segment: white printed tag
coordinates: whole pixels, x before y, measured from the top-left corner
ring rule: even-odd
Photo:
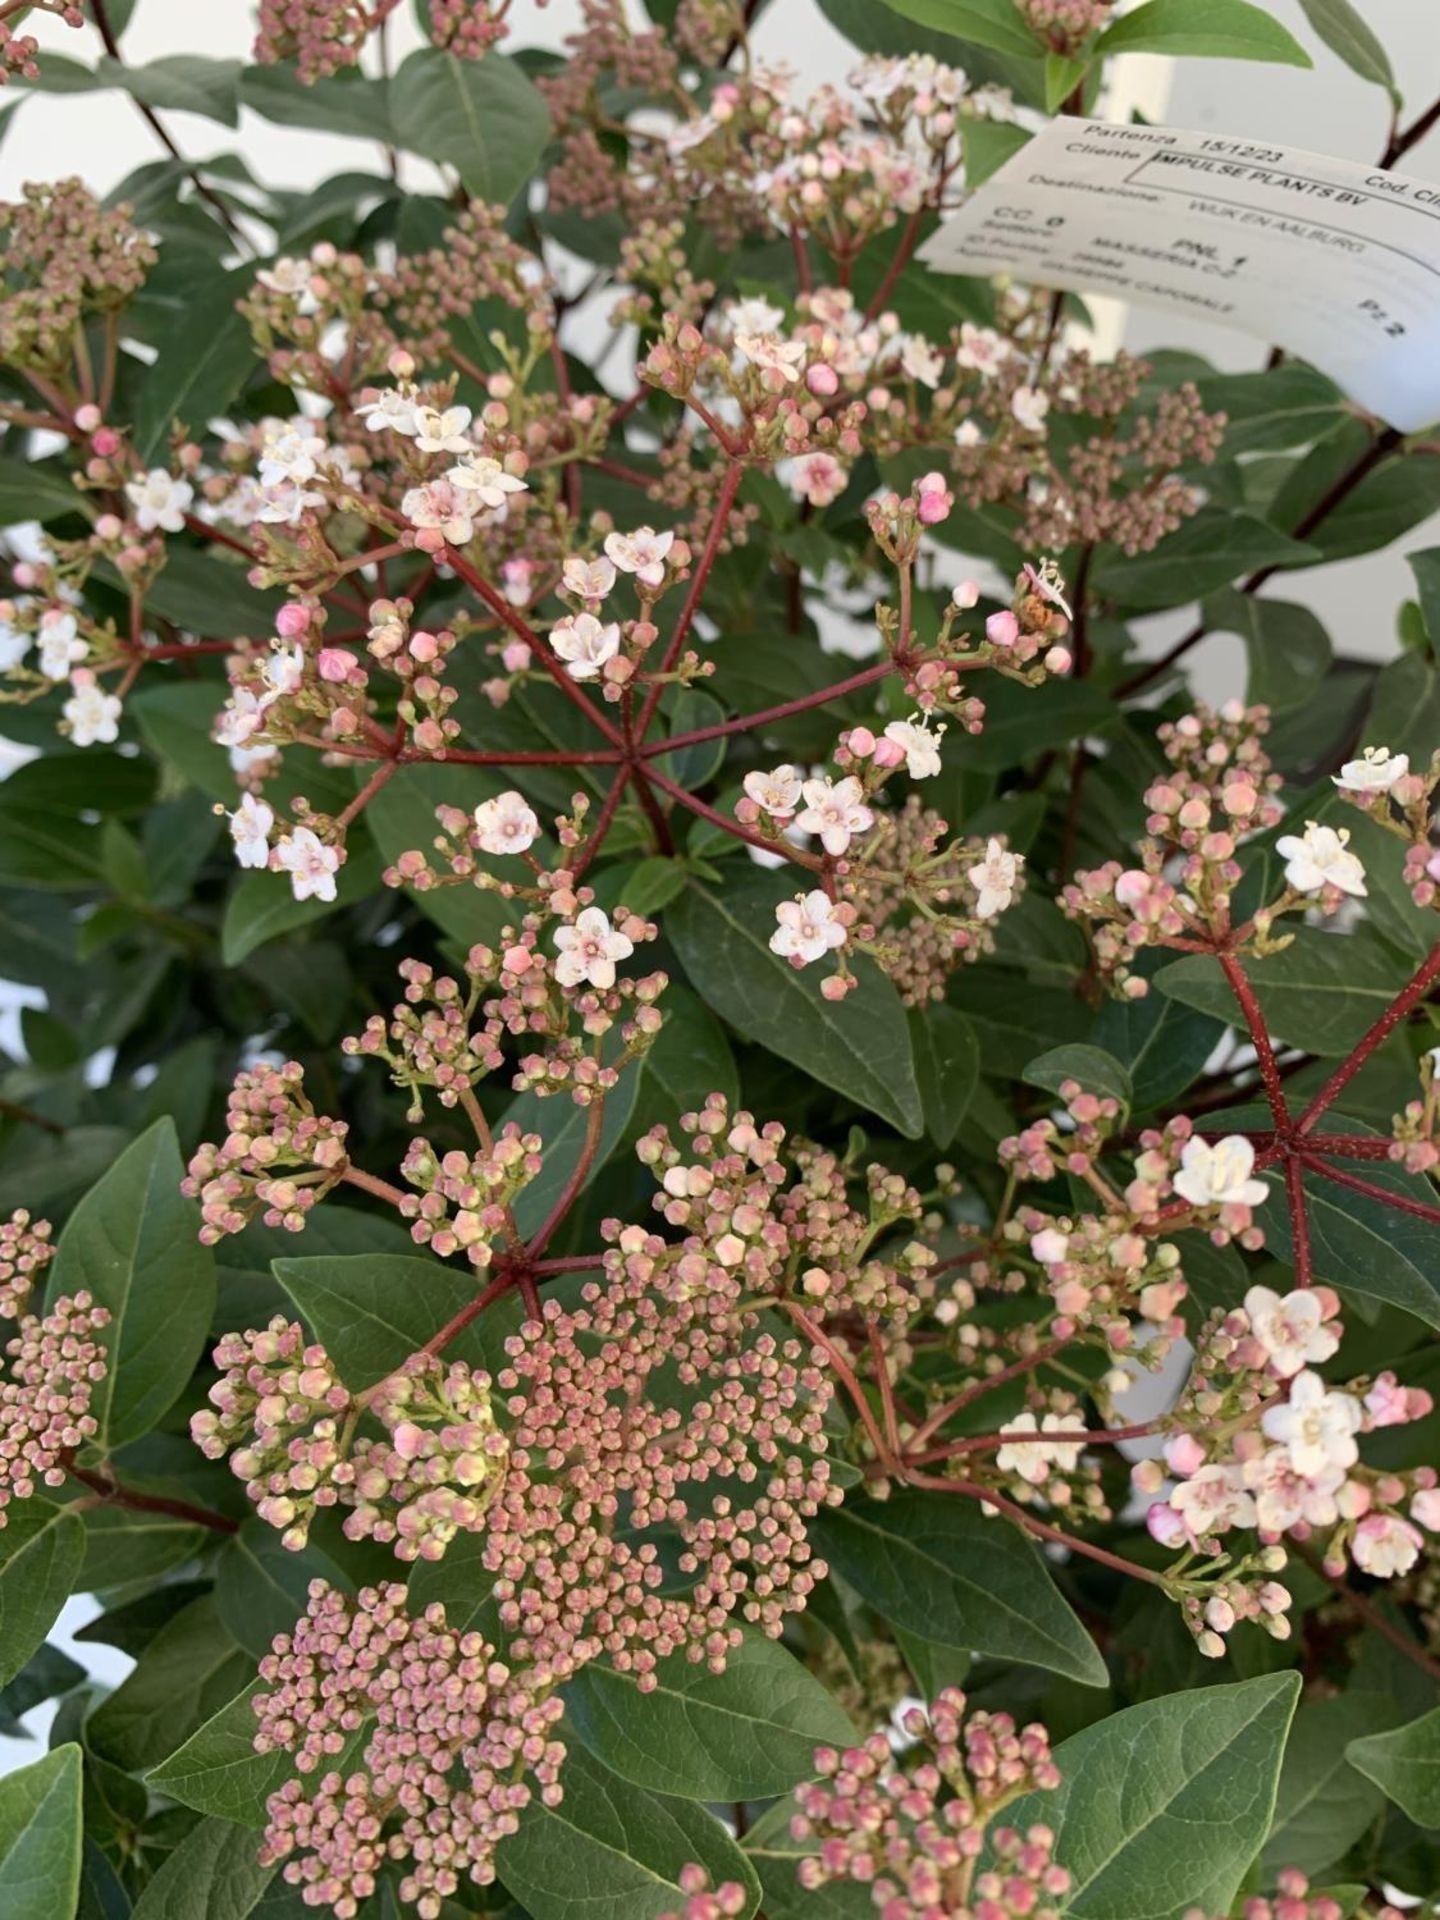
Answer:
[[[939,270],[977,274],[1007,272],[1026,282],[1164,307],[1246,331],[1311,361],[1365,408],[1405,432],[1440,420],[1440,186],[1301,150],[1169,128],[1132,126],[1062,116],[1050,124],[986,182],[927,244],[920,257]]]

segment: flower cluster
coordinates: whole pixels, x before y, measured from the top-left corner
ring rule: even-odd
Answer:
[[[31,1497],[39,1485],[63,1485],[66,1459],[98,1431],[89,1409],[95,1387],[107,1374],[105,1346],[97,1337],[109,1323],[111,1315],[83,1292],[57,1299],[46,1315],[23,1315],[14,1336],[6,1343],[7,1377],[0,1381],[0,1526],[5,1522],[4,1508],[14,1499]]]
[[[265,1225],[300,1232],[310,1209],[343,1177],[347,1163],[345,1124],[316,1114],[303,1090],[303,1068],[293,1061],[278,1067],[262,1064],[239,1073],[230,1092],[225,1141],[203,1144],[191,1159],[183,1191],[200,1199],[202,1219],[201,1240],[210,1245],[239,1231],[258,1213]]]
[[[0,1318],[19,1319],[39,1277],[54,1256],[55,1249],[50,1240],[51,1229],[48,1220],[32,1220],[28,1210],[21,1208],[0,1224]]]
[[[372,33],[382,31],[399,0],[376,0],[368,7],[363,0],[259,0],[257,36],[252,57],[260,64],[294,63],[298,78],[306,85],[358,64]],[[460,58],[477,60],[507,34],[504,0],[433,0],[425,14],[430,40]],[[547,0],[534,0],[543,7]]]
[[[137,292],[158,256],[148,237],[132,224],[130,206],[103,207],[78,178],[25,186],[21,202],[0,204],[0,232],[5,247],[0,260],[0,352],[7,361],[43,374],[68,368],[77,333],[89,318],[117,311]]]
[[[1307,1876],[1295,1868],[1287,1868],[1277,1874],[1274,1896],[1254,1895],[1246,1898],[1234,1912],[1240,1920],[1346,1920],[1346,1914],[1358,1911],[1329,1893],[1311,1890]],[[1386,1901],[1372,1910],[1367,1904],[1358,1910],[1373,1920],[1403,1920],[1401,1909]],[[1183,1920],[1226,1920],[1226,1916],[1207,1916],[1198,1909],[1191,1909]]]
[[[1052,1859],[1053,1834],[1039,1823],[1022,1832],[992,1825],[1005,1804],[1031,1791],[1053,1789],[1060,1784],[1044,1728],[1035,1723],[1018,1730],[1009,1714],[967,1713],[966,1695],[950,1687],[926,1711],[912,1709],[902,1717],[903,1730],[920,1749],[902,1765],[883,1731],[844,1753],[822,1748],[814,1756],[820,1780],[797,1788],[792,1836],[815,1851],[806,1853],[798,1868],[801,1885],[811,1891],[845,1880],[868,1886],[881,1919],[987,1920],[1010,1913],[1057,1920],[1071,1876]]]

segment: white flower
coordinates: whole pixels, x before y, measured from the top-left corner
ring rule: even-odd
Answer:
[[[316,476],[318,460],[326,451],[323,437],[306,434],[293,427],[266,439],[259,465],[258,476],[262,486],[271,487],[286,483],[300,485]]]
[[[457,465],[449,469],[446,477],[462,493],[474,496],[488,508],[498,510],[505,506],[509,495],[528,490],[527,483],[522,479],[505,471],[499,462],[484,454],[472,452]]]
[[[1358,1459],[1358,1447],[1354,1437],[1362,1425],[1363,1409],[1359,1400],[1346,1393],[1328,1390],[1320,1375],[1306,1369],[1295,1376],[1286,1403],[1268,1406],[1262,1414],[1261,1427],[1267,1437],[1286,1447],[1297,1473],[1309,1478],[1330,1470],[1350,1468]]]
[[[555,931],[554,940],[560,956],[555,965],[555,977],[562,986],[573,987],[585,982],[603,991],[613,987],[616,977],[615,961],[630,957],[634,943],[624,934],[613,928],[607,914],[600,908],[592,906],[582,910],[572,925],[562,926]]]
[[[1254,1495],[1256,1524],[1266,1533],[1278,1534],[1302,1523],[1311,1526],[1328,1526],[1339,1517],[1335,1496],[1345,1481],[1344,1469],[1334,1469],[1311,1475],[1300,1473],[1288,1448],[1279,1445],[1245,1461],[1243,1472],[1245,1483]]]
[[[466,431],[472,418],[471,409],[464,406],[454,406],[442,411],[426,405],[418,405],[415,410],[416,447],[423,453],[463,453],[469,450],[471,444]]]
[[[1255,1503],[1243,1485],[1239,1468],[1232,1464],[1206,1464],[1175,1488],[1170,1497],[1170,1506],[1180,1514],[1193,1535],[1225,1531],[1234,1526],[1251,1526],[1255,1524]]]
[[[799,366],[806,356],[807,348],[803,342],[784,341],[777,333],[768,331],[761,333],[736,333],[735,346],[746,359],[766,373],[776,376],[783,383],[793,383],[799,379]]]
[[[745,334],[749,336],[773,334],[779,329],[785,317],[783,309],[772,305],[762,298],[754,297],[730,302],[724,310],[725,319],[733,335]]]
[[[565,663],[571,678],[577,681],[594,678],[619,651],[620,629],[618,623],[603,624],[592,614],[583,612],[563,619],[551,630],[550,641],[554,652]]]
[[[282,256],[277,259],[271,267],[259,269],[256,276],[258,282],[268,290],[284,295],[299,296],[308,291],[313,269],[309,261]]]
[[[245,793],[237,810],[228,815],[231,835],[237,860],[242,868],[265,869],[269,863],[269,835],[274,823],[273,810],[253,794]]]
[[[122,711],[122,702],[118,696],[105,693],[90,673],[75,675],[72,696],[63,703],[62,713],[69,727],[71,740],[78,747],[113,743],[118,737],[118,724]]]
[[[341,861],[338,848],[325,845],[310,828],[300,827],[280,841],[274,856],[276,866],[290,874],[294,897],[298,901],[314,898],[326,903],[335,901],[337,890],[335,876]]]
[[[1048,395],[1026,384],[1016,389],[1011,402],[1011,413],[1022,428],[1032,432],[1042,431],[1051,404]]]
[[[1392,1578],[1405,1574],[1414,1566],[1423,1545],[1423,1535],[1408,1522],[1392,1515],[1370,1513],[1361,1520],[1354,1534],[1351,1550],[1355,1563],[1365,1572],[1377,1578]]]
[[[791,491],[815,507],[825,507],[841,496],[848,481],[848,471],[834,455],[824,450],[817,450],[798,457],[788,464],[788,471],[785,476]]]
[[[9,619],[0,619],[0,672],[5,672],[18,665],[29,651],[32,644],[31,636],[18,630]]]
[[[787,763],[768,772],[756,770],[746,774],[743,783],[745,793],[763,811],[778,819],[789,819],[794,813],[801,797],[803,778],[798,769]]]
[[[974,420],[968,418],[961,421],[955,430],[953,437],[955,445],[962,449],[969,449],[982,444],[984,436]]]
[[[994,374],[1010,356],[1010,349],[1006,341],[993,330],[965,321],[961,327],[961,339],[956,355],[957,365],[988,374]]]
[[[273,696],[279,697],[293,693],[303,682],[306,656],[302,647],[296,646],[293,650],[275,649],[261,667],[262,678]]]
[[[275,695],[268,691],[262,694],[244,687],[232,689],[227,705],[222,708],[216,732],[217,743],[230,748],[243,747],[263,727],[265,710],[273,703]]]
[[[562,570],[562,583],[567,591],[585,600],[602,600],[613,590],[617,577],[617,570],[611,560],[602,556],[587,560],[573,555],[565,560]]]
[[[1053,1466],[1063,1473],[1074,1472],[1082,1452],[1082,1445],[1077,1443],[1057,1443],[1031,1439],[1020,1439],[1003,1445],[996,1453],[996,1465],[1001,1472],[1014,1472],[1031,1485],[1041,1485],[1048,1477]],[[1078,1423],[1076,1417],[1053,1413],[1046,1414],[1038,1427],[1034,1412],[1025,1411],[999,1429],[1005,1435],[1029,1435],[1073,1431]]]
[[[847,850],[853,834],[867,829],[873,824],[874,812],[864,803],[862,783],[852,775],[833,783],[824,777],[805,780],[802,790],[806,806],[796,817],[796,825],[803,831],[817,834],[826,850],[833,855],[841,855]]]
[[[912,779],[925,779],[939,774],[942,770],[941,739],[947,728],[942,724],[932,733],[917,713],[908,720],[891,722],[884,728],[884,737],[900,746],[905,754],[907,772]]]
[[[1323,1323],[1320,1301],[1313,1289],[1295,1289],[1282,1297],[1267,1287],[1254,1286],[1245,1294],[1244,1305],[1252,1333],[1265,1350],[1272,1370],[1282,1378],[1290,1378],[1306,1365],[1323,1363],[1338,1350],[1339,1337],[1332,1327]]]
[[[906,339],[900,358],[901,367],[906,376],[931,389],[938,385],[943,369],[943,357],[922,336],[912,335]]]
[[[474,813],[478,841],[484,851],[496,855],[524,853],[539,834],[539,821],[519,791],[509,790],[479,804]]]
[[[251,517],[256,521],[267,524],[297,525],[306,511],[325,504],[325,497],[322,493],[308,489],[297,483],[282,481],[271,487],[258,489],[253,498]]]
[[[474,534],[474,500],[462,493],[447,479],[440,479],[407,491],[402,497],[401,510],[406,519],[417,528],[439,530],[447,543],[458,547],[468,544]]]
[[[967,870],[966,877],[977,890],[976,914],[982,919],[990,919],[1005,911],[1011,904],[1019,874],[1024,864],[1023,856],[1008,851],[996,837],[988,840],[984,860]]]
[[[1363,866],[1358,856],[1348,851],[1349,833],[1311,821],[1306,824],[1303,837],[1283,836],[1276,843],[1277,852],[1286,859],[1285,877],[1290,887],[1300,894],[1317,893],[1331,886],[1348,895],[1363,898],[1367,893]]]
[[[406,437],[414,437],[419,431],[417,408],[413,395],[394,389],[385,389],[355,408],[356,413],[372,431],[390,430]]]
[[[1258,1206],[1268,1198],[1268,1189],[1264,1182],[1252,1177],[1255,1155],[1250,1141],[1240,1134],[1223,1138],[1211,1145],[1196,1135],[1188,1140],[1182,1150],[1180,1168],[1173,1180],[1175,1191],[1197,1207],[1224,1205]]]
[[[73,614],[61,608],[50,608],[41,616],[38,633],[38,656],[41,672],[54,683],[67,678],[73,666],[86,659],[90,650],[88,642],[78,635],[77,623]]]
[[[1336,786],[1350,791],[1361,792],[1387,792],[1409,772],[1409,757],[1405,754],[1391,754],[1384,746],[1364,748],[1361,758],[1344,764],[1339,775],[1332,777]]]
[[[150,470],[141,480],[126,483],[125,493],[135,511],[136,524],[144,532],[159,530],[175,533],[184,529],[184,515],[194,498],[194,489],[186,479],[172,477],[163,467]]]
[[[658,533],[651,527],[644,526],[627,535],[617,532],[608,535],[604,543],[605,554],[619,571],[633,575],[644,584],[655,588],[663,584],[665,568],[664,563],[673,545],[675,535],[670,531]]]
[[[792,900],[779,903],[775,910],[777,927],[769,942],[771,950],[800,966],[822,959],[826,952],[843,945],[847,937],[846,925],[836,919],[834,904],[824,892],[818,889]]]

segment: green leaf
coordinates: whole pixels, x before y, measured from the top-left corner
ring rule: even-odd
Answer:
[[[1054,1756],[1063,1780],[1058,1792],[1030,1794],[1006,1810],[1006,1825],[1020,1829],[1041,1820],[1055,1832],[1055,1855],[1072,1876],[1065,1912],[1076,1920],[1179,1920],[1194,1907],[1208,1913],[1227,1911],[1270,1828],[1285,1741],[1300,1687],[1299,1675],[1286,1673],[1159,1698],[1122,1711],[1083,1730],[1058,1746]]]
[[[218,710],[223,703],[223,690],[214,683],[180,682],[141,687],[130,701],[146,743],[192,785],[211,798],[233,804],[237,797],[237,783],[226,751],[211,738]]]
[[[130,1773],[152,1768],[171,1755],[244,1686],[253,1673],[253,1663],[223,1628],[213,1592],[187,1604],[157,1633],[120,1686],[103,1700],[87,1722],[89,1742],[99,1756]]]
[[[380,885],[381,856],[363,840],[353,844],[337,875],[337,899],[328,902],[315,898],[296,900],[286,874],[261,869],[238,874],[227,901],[221,931],[221,955],[224,966],[235,967],[260,947],[286,933],[314,923],[344,909],[362,904]]]
[[[962,121],[961,125],[965,170],[965,184],[971,192],[993,175],[1027,144],[1033,136],[1029,131],[1010,123],[973,115]]]
[[[1302,67],[1314,65],[1309,55],[1282,24],[1247,0],[1149,0],[1143,5],[1113,21],[1100,36],[1095,52],[1104,58],[1123,53],[1148,52],[1177,57],[1215,57],[1276,62]]]
[[[1246,594],[1227,588],[1206,601],[1201,614],[1208,629],[1238,634],[1246,644],[1248,659],[1247,700],[1281,711],[1306,704],[1323,686],[1333,658],[1330,637],[1316,614],[1307,607]]]
[[[85,511],[85,497],[73,486],[66,468],[46,462],[29,462],[19,459],[0,460],[0,520],[9,525],[34,520],[43,522]]]
[[[265,1686],[257,1679],[197,1729],[175,1752],[147,1774],[148,1786],[183,1805],[257,1831],[266,1824],[265,1801],[295,1772],[290,1756],[285,1752],[256,1753],[253,1742],[257,1719],[250,1702]]]
[[[1405,981],[1409,968],[1365,930],[1341,936],[1301,926],[1290,944],[1276,955],[1245,961],[1246,970],[1273,1036],[1325,1058],[1346,1055],[1390,1003]],[[1216,959],[1198,954],[1170,963],[1155,973],[1153,986],[1163,994],[1237,1026],[1242,1022],[1234,998]]]
[[[238,126],[238,85],[241,62],[186,54],[163,57],[141,66],[120,62],[106,55],[99,60],[96,71],[101,84],[117,88],[144,105],[159,109],[193,112],[232,127]]]
[[[192,1558],[205,1541],[206,1529],[171,1515],[97,1505],[83,1515],[85,1557],[75,1588],[80,1591],[120,1587],[134,1581],[151,1580]]]
[[[1385,88],[1397,106],[1400,99],[1390,59],[1382,43],[1350,0],[1299,0],[1310,26],[1320,38],[1343,62],[1364,79]]]
[[[1092,1044],[1065,1045],[1049,1050],[1030,1062],[1022,1075],[1027,1084],[1058,1094],[1064,1081],[1077,1081],[1085,1091],[1119,1100],[1123,1111],[1128,1112],[1133,1103],[1133,1090],[1129,1074],[1119,1061]]]
[[[853,1746],[857,1736],[845,1713],[815,1677],[778,1642],[750,1631],[718,1676],[679,1653],[658,1663],[655,1689],[642,1693],[635,1677],[598,1664],[589,1665],[565,1691],[566,1712],[587,1749],[614,1772],[640,1787],[709,1802],[769,1798],[814,1775],[813,1751],[816,1745]]]
[[[291,66],[246,66],[240,78],[240,102],[273,123],[357,136],[382,143],[389,141],[389,124],[385,82],[364,77],[353,71],[302,84]]]
[[[666,929],[682,960],[692,987],[736,1030],[872,1112],[910,1138],[920,1136],[924,1122],[904,1010],[892,986],[863,955],[854,963],[860,986],[844,1000],[831,1003],[821,996],[816,968],[796,970],[768,948],[776,904],[803,890],[808,873],[750,872],[721,891],[697,880],[671,910]]]
[[[350,1582],[331,1558],[312,1544],[297,1552],[286,1547],[273,1527],[254,1517],[227,1541],[215,1566],[215,1590],[221,1621],[239,1645],[256,1660],[270,1653],[275,1635],[289,1632],[307,1605],[309,1583],[318,1577],[333,1588],[344,1589]]]
[[[986,712],[983,732],[965,742],[965,766],[988,771],[1003,771],[1032,761],[1051,749],[1088,736],[1113,731],[1121,722],[1120,710],[1108,696],[1085,682],[1053,679],[1032,689],[998,677],[988,680],[984,692]]]
[[[1007,1521],[985,1518],[973,1503],[945,1493],[908,1492],[885,1502],[850,1501],[839,1511],[827,1510],[812,1525],[812,1539],[825,1560],[884,1618],[911,1633],[946,1646],[1044,1668],[1091,1686],[1105,1686],[1109,1680],[1103,1659],[1054,1584],[1034,1547]]]
[[[280,595],[272,590],[262,592],[249,586],[244,568],[172,540],[166,544],[166,565],[147,590],[146,608],[194,636],[227,639],[235,637],[266,638],[274,634]],[[115,581],[119,577],[102,568],[102,575]]]
[[[696,1861],[708,1870],[713,1884],[736,1880],[750,1891],[741,1919],[754,1914],[761,1893],[752,1868],[725,1828],[708,1813],[684,1800],[647,1793],[620,1780],[582,1749],[571,1749],[566,1761],[564,1800],[553,1810],[533,1800],[520,1816],[518,1831],[501,1842],[496,1861],[503,1882],[535,1920],[653,1920],[684,1905],[678,1877],[688,1863]]]
[[[1385,1795],[1421,1827],[1440,1827],[1440,1707],[1392,1732],[1372,1734],[1350,1741],[1345,1754],[1351,1766],[1381,1788]]]
[[[590,1118],[590,1108],[579,1106],[564,1093],[543,1098],[531,1090],[517,1095],[504,1112],[502,1124],[516,1123],[523,1132],[538,1133],[544,1145],[541,1173],[518,1193],[512,1212],[522,1236],[530,1237],[544,1224],[581,1158]],[[644,1068],[633,1063],[622,1070],[618,1082],[605,1100],[598,1145],[583,1186],[588,1186],[620,1142],[633,1114]]]
[[[1297,565],[1318,559],[1318,548],[1290,538],[1254,515],[1208,505],[1147,552],[1129,557],[1114,549],[1105,549],[1093,570],[1093,587],[1127,609],[1145,611],[1172,606],[1207,594],[1256,569]],[[1163,0],[1149,0],[1142,14]]]
[[[793,1838],[790,1826],[799,1809],[790,1797],[770,1808],[751,1828],[744,1839],[745,1852],[759,1874],[766,1920],[874,1920],[876,1909],[869,1886],[845,1881],[831,1883],[814,1892],[802,1888],[798,1875],[801,1862],[816,1850],[810,1843]]]
[[[455,168],[468,191],[489,203],[507,205],[532,175],[550,137],[550,117],[544,99],[516,61],[493,53],[483,61],[463,60],[432,46],[409,54],[390,84],[390,112],[396,145]]]
[[[87,1679],[86,1669],[57,1647],[43,1643],[18,1674],[0,1690],[0,1733],[13,1738],[28,1737],[22,1718],[38,1705],[71,1691]]]
[[[1334,427],[1348,412],[1345,397],[1329,378],[1303,363],[1289,362],[1282,366],[1243,373],[1200,374],[1195,381],[1205,410],[1225,412],[1227,418],[1223,452],[1228,459],[1245,452],[1270,451],[1310,445],[1321,432]]]
[[[1383,1694],[1359,1691],[1301,1703],[1297,1710],[1280,1775],[1274,1819],[1263,1856],[1267,1882],[1286,1867],[1297,1868],[1312,1880],[1343,1857],[1362,1836],[1382,1807],[1384,1797],[1349,1764],[1346,1748],[1351,1741],[1392,1725],[1400,1715],[1395,1702]]]
[[[276,1259],[273,1269],[318,1342],[325,1347],[348,1389],[363,1391],[395,1371],[473,1298],[483,1284],[471,1269],[447,1267],[426,1258],[385,1254]],[[486,1364],[477,1324],[465,1330],[446,1352]]]
[[[1440,675],[1430,661],[1414,652],[1390,663],[1378,675],[1363,738],[1369,741],[1386,743],[1392,751],[1407,751],[1418,768],[1427,766],[1440,730]]]
[[[197,1824],[159,1866],[133,1910],[133,1920],[243,1920],[255,1911],[279,1867],[259,1864],[257,1843],[252,1833],[227,1821],[211,1818]]]
[[[189,1378],[203,1346],[214,1305],[216,1287],[212,1254],[198,1242],[199,1208],[178,1191],[184,1172],[173,1122],[167,1116],[139,1137],[76,1207],[61,1236],[46,1298],[88,1291],[112,1316],[101,1337],[108,1353],[107,1373],[92,1392],[91,1412],[98,1424],[97,1444],[109,1451],[147,1432],[168,1409]]]
[[[1440,645],[1440,547],[1434,547],[1407,554],[1407,563],[1415,576],[1418,598],[1427,634],[1433,646]]]
[[[967,1112],[979,1078],[980,1058],[978,1042],[970,1022],[958,1011],[943,1003],[909,1011],[908,1018],[917,1082],[920,1090],[927,1137],[942,1150],[951,1144]]]
[[[84,1529],[78,1516],[40,1496],[14,1501],[6,1509],[6,1525],[0,1532],[0,1685],[6,1685],[24,1669],[42,1643],[77,1582],[84,1555]]]
[[[1339,560],[1381,549],[1430,517],[1440,506],[1440,458],[1419,452],[1395,457],[1375,468],[1326,516],[1309,537],[1325,562]]]
[[[76,1744],[64,1744],[33,1764],[0,1776],[0,1909],[8,1920],[63,1920],[74,1913],[79,1895],[82,1836],[82,1752]]]
[[[408,850],[432,852],[439,829],[434,810],[441,804],[472,810],[482,801],[503,791],[511,783],[489,769],[453,766],[417,766],[404,768],[377,793],[366,809],[365,819],[385,863],[393,865]],[[468,884],[405,891],[423,913],[464,946],[496,943],[504,926],[520,917],[516,903]],[[518,859],[501,863],[522,877],[525,871]]]
[[[696,993],[676,981],[667,990],[661,1003],[666,1023],[644,1059],[641,1104],[647,1125],[661,1121],[675,1129],[682,1114],[699,1110],[709,1092],[722,1092],[732,1109],[740,1102],[740,1087],[735,1061],[722,1025]]]
[[[1043,47],[1022,19],[1012,0],[883,0],[888,9],[924,26],[996,51],[1031,59],[1040,57]]]
[[[237,311],[237,301],[252,285],[253,273],[247,270],[219,277],[203,286],[156,342],[156,358],[142,381],[136,407],[134,434],[136,452],[144,464],[169,465],[168,440],[172,422],[181,421],[194,435],[202,434],[212,419],[225,412],[260,359],[247,320]]]
[[[1328,1280],[1347,1295],[1359,1295],[1399,1308],[1440,1329],[1440,1241],[1432,1224],[1366,1195],[1343,1187],[1306,1168],[1303,1177],[1315,1279]],[[1293,1260],[1292,1225],[1281,1173],[1265,1173],[1272,1196],[1260,1212],[1269,1250],[1280,1260]],[[1363,1166],[1366,1182],[1425,1204],[1433,1204],[1434,1191],[1428,1182],[1383,1163]]]

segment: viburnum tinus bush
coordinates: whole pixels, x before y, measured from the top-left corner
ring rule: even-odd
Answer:
[[[1076,0],[822,0],[856,51],[846,84],[815,90],[764,52],[790,0],[590,0],[560,53],[529,0],[262,0],[249,65],[213,57],[199,6],[190,47],[145,65],[125,53],[132,4],[0,6],[13,97],[38,116],[48,89],[126,91],[165,149],[107,199],[57,176],[0,209],[0,491],[11,533],[0,637],[0,728],[35,754],[0,786],[0,925],[24,1043],[0,1080],[0,1699],[7,1721],[55,1701],[50,1753],[0,1780],[2,1920],[509,1916],[509,1920],[907,1920],[1338,1920],[1433,1903],[1440,1876],[1440,1486],[1437,1481],[1440,876],[1440,552],[1419,553],[1389,662],[1353,659],[1275,575],[1389,544],[1440,504],[1440,446],[1386,427],[1301,363],[1223,375],[1192,355],[1093,357],[1079,301],[925,268],[918,245],[1056,109],[1104,113],[1110,47],[1309,61],[1287,30],[1245,0]],[[225,137],[239,112],[366,139],[365,163],[303,192],[267,188]],[[1376,82],[1382,167],[1396,166],[1437,117],[1404,108],[1383,50],[1347,0],[1305,0],[1316,42]],[[134,1663],[110,1692],[48,1637],[70,1594],[99,1596],[80,1636]],[[1241,636],[1247,677],[1201,701],[1184,676],[1209,633]],[[208,159],[182,152],[166,119],[177,107],[218,123]],[[1167,652],[1146,617],[1191,608]]]

